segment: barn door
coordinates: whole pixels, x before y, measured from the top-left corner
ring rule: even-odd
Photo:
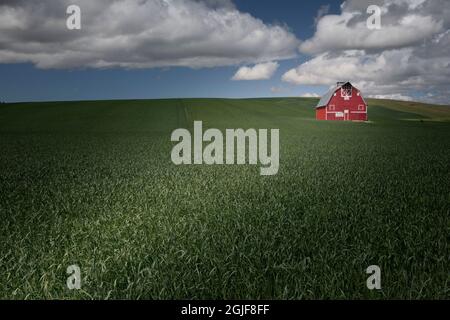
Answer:
[[[350,120],[349,117],[349,111],[350,110],[346,109],[344,111],[344,120],[346,121]]]

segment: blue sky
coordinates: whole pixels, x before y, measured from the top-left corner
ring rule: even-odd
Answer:
[[[217,97],[236,98],[290,96],[319,96],[338,81],[351,81],[368,97],[450,104],[450,0],[307,0],[115,0],[42,0],[38,1],[16,0],[0,3],[0,100],[8,102],[114,99],[141,99],[195,97]],[[66,25],[68,5],[78,5],[81,11],[82,30],[69,30]],[[374,5],[379,9],[379,25],[374,29],[368,23],[374,13],[367,10]]]
[[[237,70],[238,66],[217,67],[196,69],[185,67],[170,67],[146,69],[133,69],[129,70],[118,68],[105,69],[79,68],[57,70],[36,68],[32,63],[0,64],[0,99],[7,102],[30,101],[121,99],[171,98],[186,97],[257,97],[296,96],[308,92],[323,92],[326,87],[316,87],[293,85],[281,82],[281,76],[286,71],[307,59],[299,53],[297,58],[280,61],[280,67],[272,78],[268,80],[250,81],[230,81],[232,77]],[[263,0],[240,0],[234,2],[240,11],[246,12],[268,24],[286,24],[299,39],[305,39],[311,37],[315,31],[314,18],[322,5],[331,4],[330,11],[338,12],[340,1],[309,1],[287,0],[283,1]],[[282,89],[275,93],[270,90],[274,88]]]

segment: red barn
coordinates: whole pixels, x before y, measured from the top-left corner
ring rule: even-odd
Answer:
[[[338,82],[336,87],[327,92],[320,100],[316,107],[316,120],[335,120],[358,121],[367,121],[367,105],[362,96],[360,91],[349,82]]]

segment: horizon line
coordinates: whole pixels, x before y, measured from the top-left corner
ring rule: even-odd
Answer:
[[[97,99],[75,100],[46,100],[24,101],[11,101],[13,102],[0,101],[0,105],[24,104],[41,103],[62,103],[67,102],[71,103],[82,102],[92,102],[125,101],[146,101],[169,100],[235,100],[259,100],[266,99],[264,100],[287,99],[296,99],[315,100],[319,100],[321,97],[312,97],[290,96],[281,96],[277,97],[250,97],[240,98],[218,97],[190,97],[168,98],[141,98],[107,99]],[[405,100],[388,99],[378,98],[366,98],[369,100],[390,101],[406,103],[417,103],[435,106],[439,106],[450,107],[450,104],[441,104],[425,102],[413,100],[409,101]]]

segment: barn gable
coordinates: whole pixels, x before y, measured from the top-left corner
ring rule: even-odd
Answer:
[[[349,84],[351,85],[351,83],[347,81],[348,82],[339,82],[336,87],[332,88],[323,96],[322,97],[316,106],[316,108],[326,106],[329,102],[333,96],[335,92],[342,88],[344,85]]]

